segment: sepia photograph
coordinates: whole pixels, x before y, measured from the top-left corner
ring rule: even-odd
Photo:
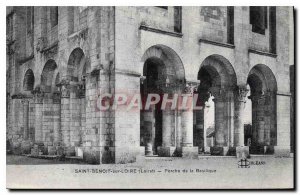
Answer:
[[[6,188],[13,189],[295,189],[295,111],[295,25],[295,9],[291,6],[41,6],[30,4],[24,6],[6,6]]]

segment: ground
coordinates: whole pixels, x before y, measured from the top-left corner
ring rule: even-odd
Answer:
[[[179,158],[147,158],[136,163],[126,164],[104,164],[100,165],[74,164],[64,164],[67,162],[53,162],[48,160],[38,159],[34,159],[26,157],[7,156],[7,188],[20,188],[24,187],[31,188],[125,188],[224,188],[293,188],[293,158],[276,158],[273,156],[253,156],[248,160],[249,168],[239,168],[239,159],[232,157],[198,157],[200,159],[190,160]],[[21,162],[28,165],[15,165]]]

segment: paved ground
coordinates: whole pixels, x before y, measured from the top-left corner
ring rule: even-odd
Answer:
[[[291,188],[293,185],[293,158],[275,158],[272,156],[256,156],[249,159],[246,164],[250,164],[248,168],[239,168],[240,161],[234,157],[202,157],[196,160],[187,160],[179,158],[149,158],[143,161],[137,163],[116,165],[112,164],[99,165],[73,164],[54,164],[50,160],[35,159],[24,157],[8,156],[7,160],[8,164],[16,164],[15,162],[22,162],[28,165],[7,165],[7,187],[12,188],[84,188],[88,187],[93,188],[214,188]],[[44,165],[51,162],[51,165]]]
[[[54,160],[44,159],[32,158],[24,156],[12,155],[7,155],[6,158],[6,164],[9,165],[34,165],[57,164],[76,164],[69,161],[64,161]]]

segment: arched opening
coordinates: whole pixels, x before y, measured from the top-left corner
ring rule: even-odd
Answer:
[[[82,49],[76,47],[71,53],[68,61],[67,70],[67,77],[70,82],[70,98],[68,103],[70,111],[70,135],[72,135],[69,143],[73,146],[82,146],[83,142],[83,133],[86,127],[86,101],[85,97],[86,93],[86,77],[88,69],[88,63],[84,53]]]
[[[233,145],[233,134],[232,134],[234,127],[234,91],[237,81],[235,72],[229,61],[225,58],[219,55],[210,55],[202,63],[198,75],[198,79],[200,80],[200,84],[198,88],[198,105],[203,106],[202,110],[194,111],[194,145],[199,147],[199,153],[210,153],[213,155],[226,155],[228,148]]]
[[[86,73],[86,59],[83,50],[79,48],[75,48],[71,53],[68,61],[67,76],[69,77],[70,81],[79,82],[85,79]]]
[[[249,73],[247,81],[250,87],[250,99],[252,103],[252,117],[251,140],[247,142],[249,142],[250,149],[250,153],[255,154],[269,154],[274,152],[273,146],[276,145],[277,136],[276,115],[276,100],[277,84],[276,79],[270,68],[262,64],[260,64],[253,67]]]
[[[26,91],[32,91],[34,87],[35,78],[34,77],[33,71],[30,69],[28,69],[25,74],[23,84],[23,90]]]
[[[174,155],[174,151],[169,152],[171,153],[166,154],[159,148],[176,147],[176,145],[180,145],[180,141],[175,139],[179,136],[177,136],[177,130],[179,127],[175,120],[179,114],[176,110],[161,109],[162,98],[163,94],[168,94],[169,99],[174,94],[181,90],[184,82],[184,71],[182,63],[178,55],[169,47],[161,45],[156,45],[147,49],[142,59],[144,63],[143,72],[143,79],[140,86],[140,89],[142,100],[146,100],[149,94],[159,94],[161,98],[159,104],[153,105],[148,109],[141,110],[140,117],[140,134],[141,146],[145,146],[146,150],[146,155],[157,155],[163,156]]]
[[[53,84],[55,69],[56,71],[57,66],[56,62],[53,60],[48,60],[45,65],[42,72],[41,79],[41,87],[44,92],[48,93],[52,92],[53,88]]]

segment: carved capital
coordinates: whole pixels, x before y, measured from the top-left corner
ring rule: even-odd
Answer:
[[[68,79],[62,79],[62,81],[57,85],[60,89],[61,95],[60,93],[61,98],[69,98],[70,96],[70,80]]]
[[[61,98],[61,93],[58,91],[57,91],[53,93],[53,103],[56,104],[60,104],[61,100],[60,102]]]
[[[61,90],[61,97],[64,98],[69,98],[70,96],[70,87],[67,85],[62,85]]]
[[[238,86],[235,93],[235,99],[240,102],[244,102],[245,104],[246,100],[246,97],[249,90],[245,87],[247,86]]]
[[[85,92],[86,88],[85,87],[85,83],[83,82],[84,83],[80,83],[78,86],[78,97],[81,98],[85,98]]]
[[[29,104],[29,100],[25,99],[22,99],[21,102],[23,105],[28,105]]]
[[[194,94],[197,90],[200,83],[200,81],[194,82],[186,81],[186,84],[184,88],[183,89],[183,93],[188,94]]]
[[[213,101],[216,102],[222,102],[226,101],[227,95],[227,90],[225,88],[215,87],[211,87],[209,91],[211,92],[212,96],[214,96],[214,97]]]
[[[255,92],[249,96],[249,100],[250,98],[254,104],[255,103],[257,105],[263,105],[265,104],[266,96],[265,92],[261,91],[257,91],[259,92]]]
[[[40,87],[36,87],[32,92],[34,96],[34,100],[36,104],[42,104],[43,102],[44,97],[44,93],[41,89]]]

